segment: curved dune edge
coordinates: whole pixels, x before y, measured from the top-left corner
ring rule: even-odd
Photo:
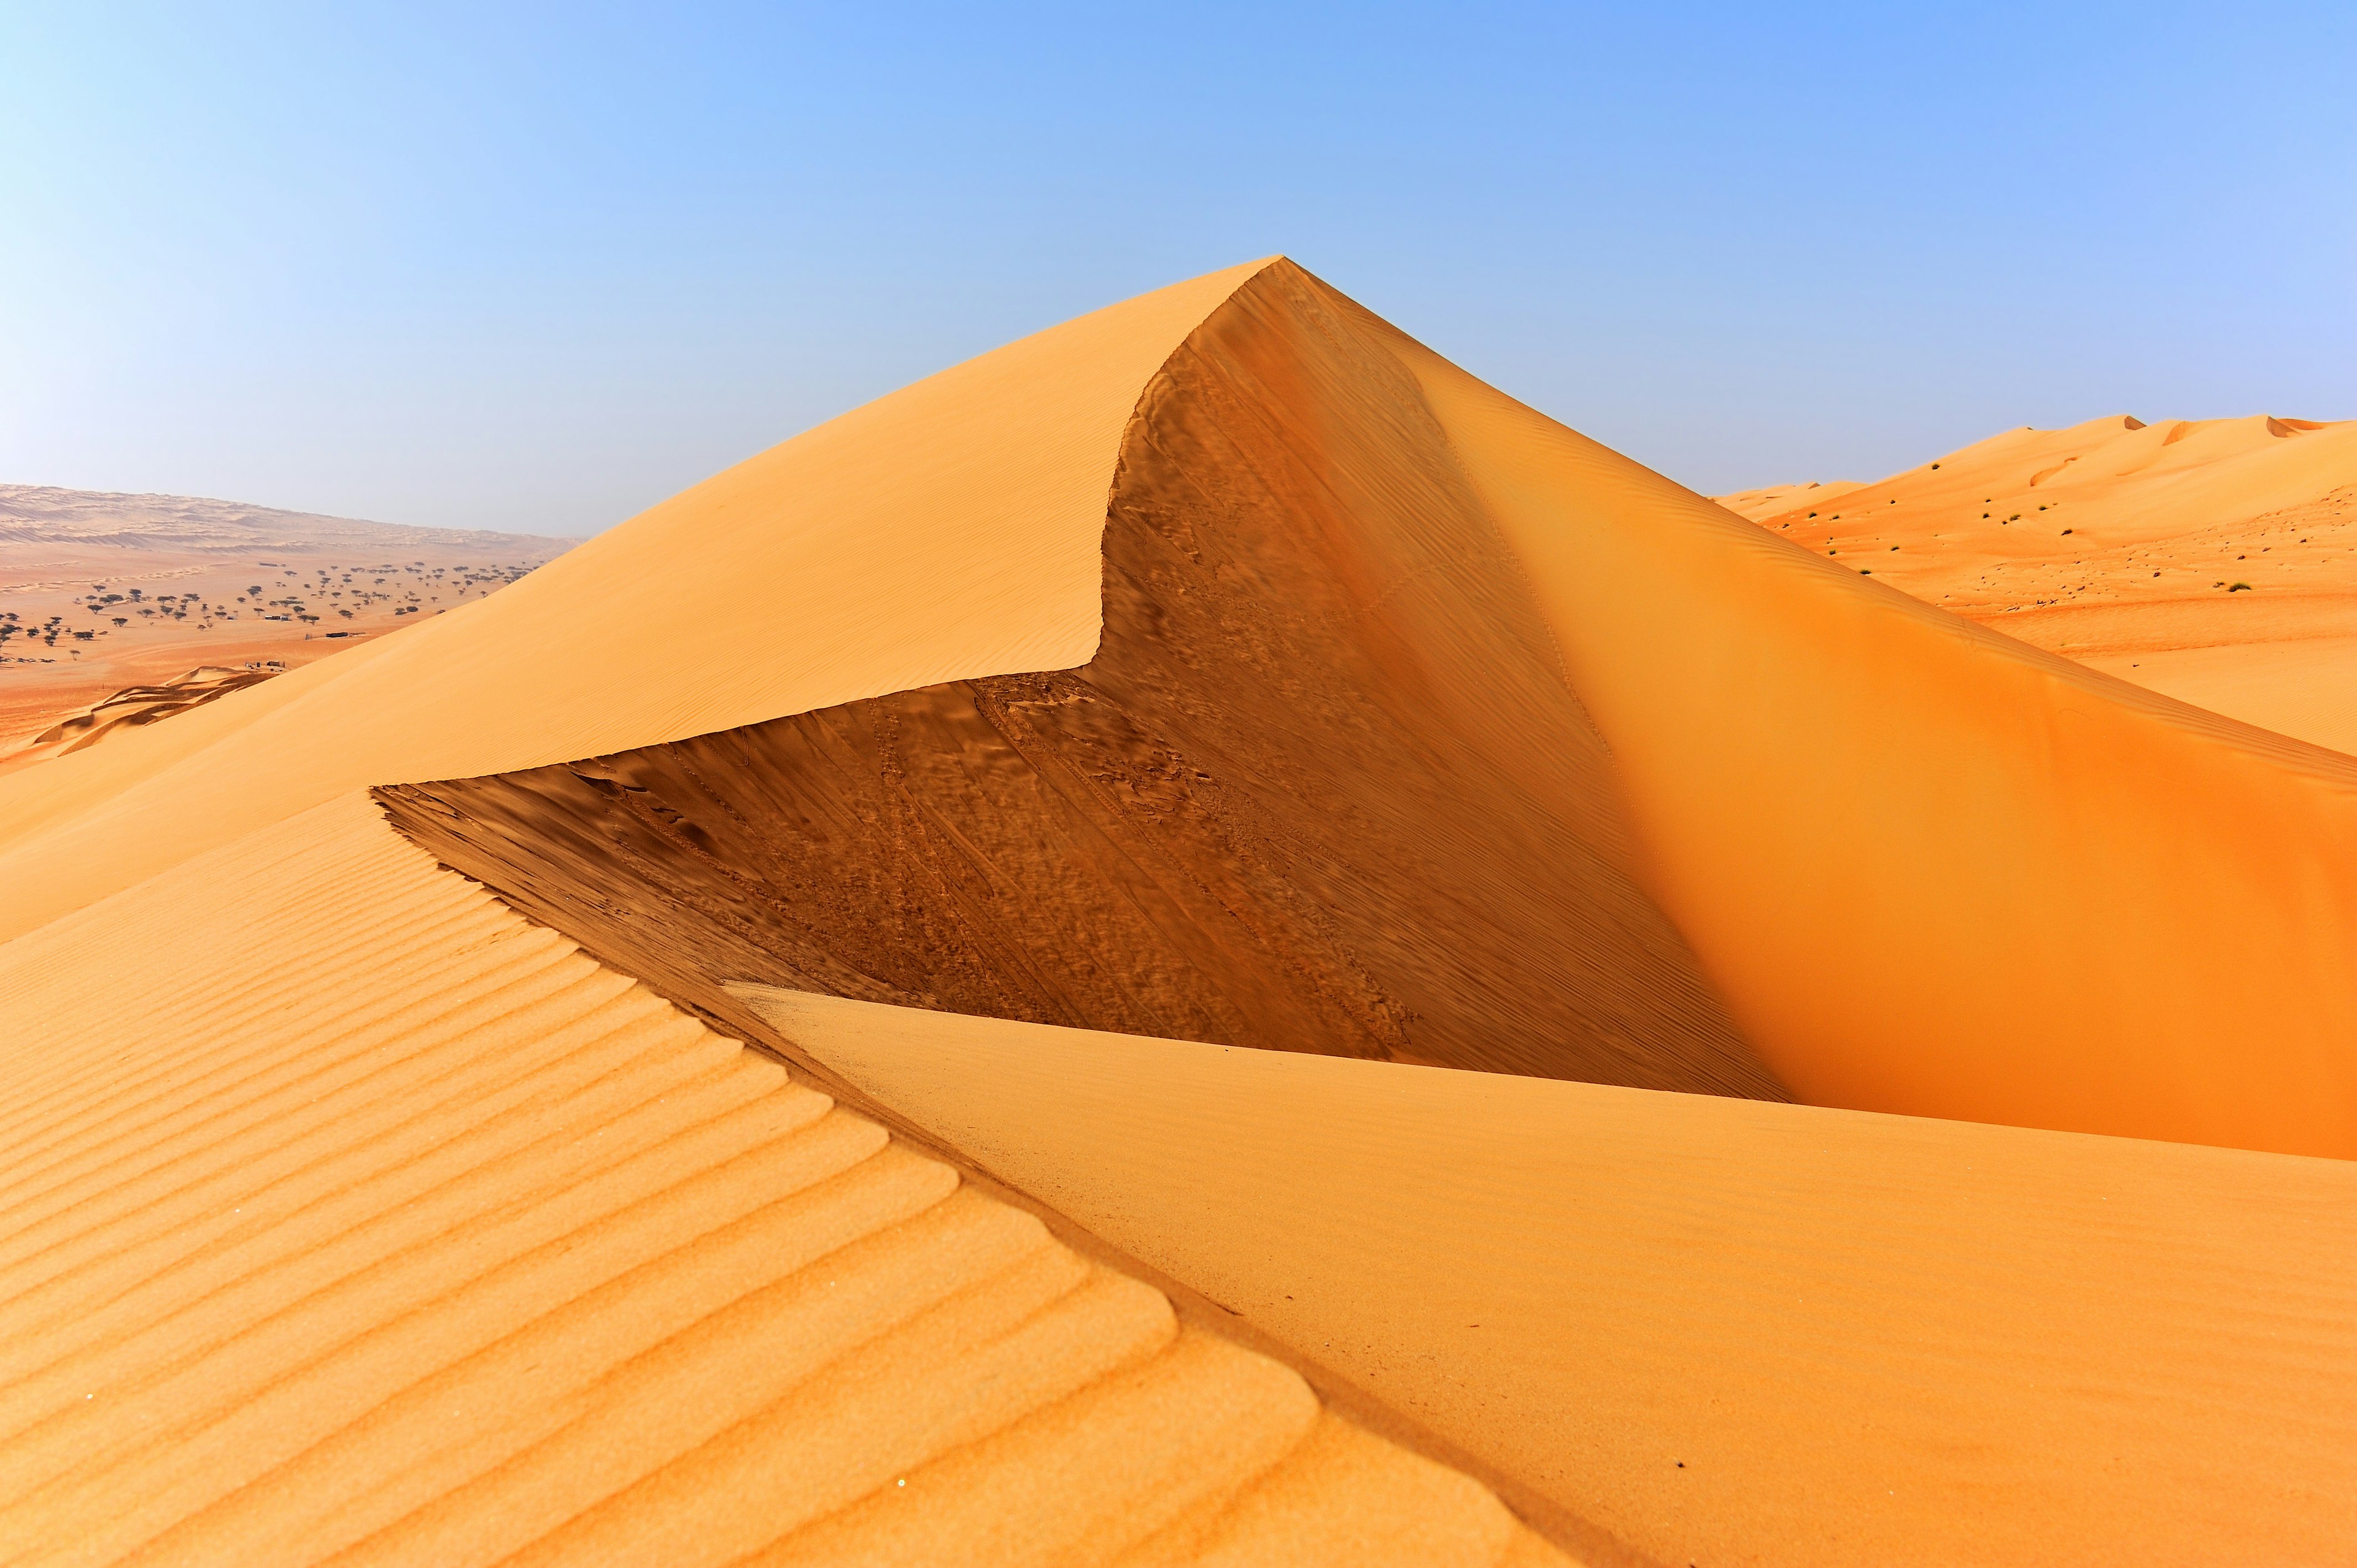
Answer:
[[[360,786],[506,771],[679,738],[941,681],[1077,665],[1092,656],[1099,631],[1102,525],[1116,456],[1140,390],[1189,331],[1264,263],[1254,263],[1168,287],[1066,323],[942,372],[799,435],[610,530],[495,595],[212,705],[206,713],[0,780],[0,939],[24,932],[198,854]]]
[[[2347,1547],[2347,1498],[2357,1493],[2357,1169],[2347,1163],[1144,1039],[740,987],[784,1036],[963,1154],[1436,1432],[1480,1464],[1668,1562],[1799,1563],[2329,1561]]]
[[[0,1514],[19,1563],[1019,1563],[1066,1553],[1117,1563],[1562,1563],[1479,1485],[1333,1416],[1287,1368],[1177,1320],[1159,1292],[1072,1252],[1030,1215],[961,1186],[957,1176],[436,866],[355,795],[246,837],[0,950]]]
[[[1566,684],[1544,617],[1405,370],[1299,268],[1278,262],[1239,287],[1157,371],[1126,433],[1103,526],[1103,634],[1078,669],[931,686],[653,747],[500,776],[380,789],[397,826],[442,861],[728,1031],[756,1027],[720,988],[737,977],[869,1000],[1153,1036],[1773,1099],[1791,1097],[1745,1046],[1675,929],[1639,886],[1610,755]]]

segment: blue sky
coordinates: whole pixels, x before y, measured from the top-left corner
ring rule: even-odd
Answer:
[[[871,6],[43,5],[0,12],[0,480],[214,495],[404,522],[590,532],[800,429],[946,364],[1114,299],[1252,256],[1281,251],[1505,390],[1697,489],[1883,473],[2015,424],[2061,424],[2097,415],[2357,414],[2357,6]]]

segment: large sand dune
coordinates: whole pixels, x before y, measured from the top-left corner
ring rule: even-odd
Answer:
[[[1959,620],[1749,524],[1498,393],[1283,262],[1232,289],[1145,393],[1123,447],[1103,545],[1107,638],[1071,680],[967,683],[595,766],[430,789],[436,854],[740,1029],[712,991],[724,969],[845,994],[1075,1024],[1695,1089],[1746,1084],[1705,1003],[1684,1001],[1691,961],[1774,1081],[1815,1103],[2308,1153],[2357,1154],[2357,763],[2180,705]]]
[[[1534,1517],[1565,1509],[1662,1561],[1810,1564],[2329,1562],[2346,1550],[2357,1479],[2357,1167],[2347,1163],[1232,1049],[1049,1028],[759,989],[746,992],[780,1032],[998,1176],[1039,1197],[1460,1447]]]
[[[2179,704],[1952,616],[1700,499],[1490,389],[1283,261],[1199,278],[1026,339],[802,435],[471,606],[0,780],[0,1520],[44,1561],[1189,1562],[1893,1561],[2322,1556],[2343,1545],[2353,1472],[2350,1165],[2300,1155],[2357,1154],[2357,761]],[[1412,1065],[1438,1062],[1721,1091],[1706,1098]]]
[[[1103,530],[1104,632],[1092,658],[1070,673],[994,677],[914,691],[691,741],[512,776],[387,792],[396,814],[445,860],[506,891],[634,974],[660,975],[720,1016],[719,980],[755,977],[854,996],[1136,1033],[1780,1098],[1783,1091],[1737,1036],[1675,930],[1638,888],[1607,749],[1568,684],[1539,607],[1401,364],[1297,268],[1277,266],[1244,283],[1167,363],[1144,395],[1123,446]]]

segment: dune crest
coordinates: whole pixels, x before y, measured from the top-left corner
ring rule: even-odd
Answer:
[[[1736,1087],[1723,1036],[1696,1033],[1655,980],[1650,1022],[1612,1003],[1618,978],[1697,970],[1772,1081],[1816,1104],[2343,1156],[2357,1148],[2357,763],[2178,704],[1955,619],[1749,523],[1489,388],[1286,263],[1231,291],[1139,408],[1105,536],[1107,625],[1133,625],[1071,682],[905,695],[875,709],[531,779],[443,784],[385,799],[441,857],[737,1028],[717,981],[760,977],[853,996],[1211,1039],[1255,1037],[1138,1000],[1216,972],[1232,995],[1272,994],[1236,944],[1175,956],[1203,919],[1127,921],[1128,868],[1174,858],[1206,890],[1235,868],[1233,823],[1201,802],[1257,779],[1308,817],[1283,836],[1309,848],[1275,877],[1318,896],[1328,966],[1268,1013],[1297,1047],[1515,1069],[1681,1089]],[[1575,1004],[1467,1011],[1349,931],[1350,920],[1432,922],[1458,962],[1476,955],[1452,902],[1506,911],[1519,878],[1587,934],[1521,912],[1454,993],[1499,989],[1511,953],[1566,978]],[[1582,856],[1534,857],[1513,789],[1470,794],[1415,754],[1479,757],[1573,828]],[[909,892],[906,808],[981,873],[973,905]],[[1043,997],[1041,963],[1069,963],[1103,932],[1112,960],[1173,977],[1119,979],[1128,1002]],[[833,950],[764,938],[840,854],[867,867],[823,895]],[[722,805],[759,752],[769,796],[842,825],[777,833]],[[1285,650],[1266,607],[1299,603],[1354,637],[1222,669],[1220,650]],[[1096,871],[1068,843],[1106,832],[1107,806],[1083,829],[1049,807],[1094,791],[1137,804]],[[1405,753],[1363,750],[1372,713],[1448,722]],[[1488,874],[1464,854],[1426,880],[1405,875],[1420,854],[1483,836],[1512,851]],[[1275,430],[1302,477],[1265,491],[1271,463],[1213,433]],[[1461,520],[1419,548],[1458,564],[1460,586],[1402,549],[1398,518]],[[943,929],[992,929],[1001,948],[983,954],[901,915],[936,897]],[[1384,1028],[1383,1001],[1426,1015],[1441,1051]],[[1331,733],[1300,693],[1371,693]],[[2053,450],[2032,432],[1993,441],[2028,473]],[[1316,846],[1331,831],[1391,868],[1379,876]],[[1067,738],[1026,750],[988,704]],[[1238,750],[1293,725],[1308,752]],[[688,953],[653,950],[648,932],[689,929]],[[865,774],[883,793],[854,807],[841,781]],[[1355,759],[1338,782],[1308,766],[1327,753]],[[1528,724],[1570,698],[1553,737]],[[620,864],[621,902],[590,886]],[[1661,913],[1678,942],[1643,936]],[[765,970],[748,955],[804,952]]]
[[[386,789],[381,798],[420,843],[608,958],[742,1029],[718,983],[746,977],[877,1000],[1150,1035],[1782,1099],[1783,1090],[1738,1039],[1677,934],[1637,886],[1607,751],[1563,674],[1550,629],[1400,362],[1339,314],[1339,297],[1286,263],[1239,286],[1157,372],[1125,439],[1103,531],[1103,639],[1079,670],[954,682],[668,746],[505,777]]]

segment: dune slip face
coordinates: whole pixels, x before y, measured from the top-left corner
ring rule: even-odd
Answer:
[[[362,797],[348,796],[0,949],[0,1542],[18,1563],[1256,1563],[1541,1564],[1566,1561],[1475,1483],[1329,1413],[1295,1372],[1178,1320],[1157,1291],[1072,1252],[1029,1215],[962,1187],[957,1175],[510,912],[398,838]]]
[[[1636,886],[1604,746],[1564,682],[1549,630],[1399,362],[1352,328],[1307,274],[1278,263],[1241,286],[1146,389],[1124,445],[1103,532],[1103,638],[1078,670],[952,682],[676,744],[510,776],[385,789],[380,798],[419,843],[625,969],[718,1016],[733,1016],[717,981],[748,976],[859,998],[1151,1035],[1774,1098],[1783,1091],[1738,1041],[1674,930]]]
[[[1045,1201],[1438,1434],[1511,1487],[1604,1528],[1659,1561],[1796,1565],[2326,1563],[2347,1557],[2357,1487],[2357,1165],[2305,1158],[1101,1035],[745,986],[780,1033],[990,1173]]]

